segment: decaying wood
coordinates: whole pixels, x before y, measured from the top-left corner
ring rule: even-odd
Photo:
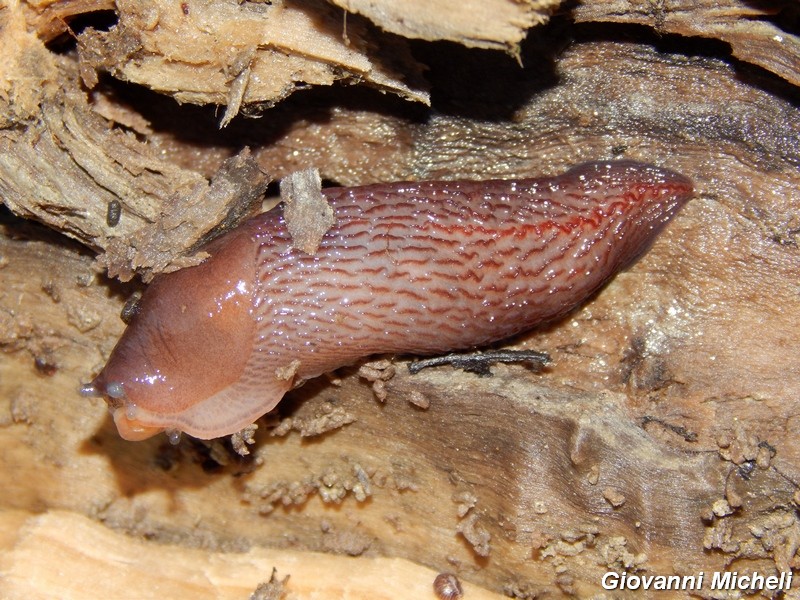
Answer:
[[[203,244],[222,232],[236,226],[246,218],[259,212],[269,179],[251,158],[247,148],[240,154],[225,161],[212,179],[197,186],[186,195],[172,195],[162,206],[160,213],[153,223],[138,230],[126,239],[110,236],[104,252],[97,260],[107,268],[109,275],[128,282],[136,270],[140,270],[146,282],[154,273],[167,272],[198,264],[206,257],[200,249]]]
[[[57,82],[58,74],[56,58],[47,50],[42,42],[29,28],[24,12],[17,7],[6,6],[0,8],[0,45],[5,49],[15,49],[0,54],[0,127],[6,128],[37,115],[40,103],[44,94],[53,94],[58,88]]]
[[[410,100],[428,103],[428,96],[418,76],[419,67],[410,55],[402,41],[381,40],[380,47],[360,19],[352,18],[345,24],[343,13],[320,0],[282,0],[274,2],[171,2],[155,0],[145,2],[124,0],[116,2],[120,23],[109,32],[88,31],[80,36],[80,56],[84,80],[90,88],[97,84],[96,69],[110,72],[115,76],[173,96],[180,102],[227,106],[221,124],[226,125],[245,105],[272,105],[303,85],[329,85],[338,80],[362,80],[383,91],[397,93]]]
[[[556,45],[546,37],[520,49],[525,71],[508,55],[462,52],[455,47],[417,50],[439,97],[435,113],[400,100],[346,89],[295,94],[254,121],[236,118],[220,133],[218,114],[101,81],[90,93],[81,87],[77,52],[57,56],[27,30],[29,9],[0,11],[2,41],[19,39],[18,54],[1,60],[0,200],[15,212],[81,241],[86,247],[3,212],[0,248],[0,471],[2,544],[0,597],[85,597],[86,588],[65,587],[90,575],[113,591],[133,589],[141,598],[159,585],[173,598],[251,594],[259,583],[289,575],[286,597],[309,597],[319,589],[352,597],[432,597],[432,580],[439,571],[456,572],[472,598],[491,593],[521,598],[597,594],[605,570],[686,575],[726,568],[767,572],[800,567],[800,447],[795,417],[800,399],[797,275],[800,264],[800,120],[791,76],[774,69],[750,71],[729,59],[637,30],[637,43],[570,29],[576,41],[541,69],[541,48]],[[509,348],[547,350],[554,362],[541,374],[519,365],[495,365],[491,379],[442,367],[409,375],[404,356],[308,382],[259,423],[252,440],[168,443],[163,437],[132,444],[119,438],[101,401],[79,398],[76,387],[96,373],[124,327],[117,315],[137,283],[119,284],[100,269],[113,251],[130,270],[146,276],[190,252],[231,206],[248,207],[262,195],[267,179],[316,166],[324,179],[346,184],[418,178],[480,178],[550,174],[582,160],[624,157],[662,164],[692,177],[698,193],[646,256],[568,318],[513,341]],[[660,33],[687,33],[686,22],[721,39],[719,15],[700,5],[690,13],[664,13],[657,23],[635,10],[614,20],[647,23]],[[575,18],[584,20],[607,3],[576,5]],[[40,84],[15,78],[31,59]],[[760,26],[747,31],[765,44],[776,31]],[[70,582],[57,580],[52,556],[59,555]],[[123,209],[116,227],[106,220],[113,200]],[[53,33],[55,20],[43,19],[30,26]],[[148,267],[131,257],[153,251]],[[204,7],[189,1],[189,18]]]
[[[335,4],[350,12],[364,15],[384,30],[407,38],[430,40],[450,40],[468,47],[500,49],[516,52],[518,45],[531,27],[545,23],[550,13],[559,6],[561,0],[448,0],[437,2],[427,2],[423,0],[413,0],[400,3],[389,0],[332,0]]]
[[[676,34],[687,37],[697,36],[729,44],[733,55],[739,60],[759,66],[785,79],[796,86],[800,84],[800,39],[791,28],[796,26],[798,15],[797,4],[790,1],[757,3],[735,0],[720,1],[712,0],[692,0],[664,3],[647,0],[602,0],[594,2],[579,4],[575,10],[576,22],[596,22],[637,23],[653,27],[661,33]]]
[[[115,3],[111,0],[44,0],[33,3],[20,3],[21,14],[40,40],[48,42],[69,31],[69,23],[72,18],[100,11],[111,11],[115,9]]]
[[[324,235],[336,222],[333,209],[322,194],[321,179],[318,171],[313,169],[296,172],[281,180],[280,189],[286,223],[292,239],[293,246],[300,249],[305,253],[313,255],[318,249]]]
[[[358,597],[391,600],[403,597],[425,598],[430,596],[436,571],[402,559],[377,557],[357,560],[344,556],[253,547],[237,552],[216,552],[200,549],[153,544],[114,532],[87,518],[70,512],[54,511],[40,516],[18,511],[0,513],[0,547],[4,550],[0,562],[6,583],[3,597],[8,600],[49,597],[54,589],[59,589],[59,598],[66,600],[86,598],[135,598],[143,600],[185,597],[189,592],[195,600],[279,600],[283,598],[313,598]],[[498,600],[503,597],[468,583],[461,583],[469,600]],[[58,568],[37,559],[44,550],[58,557]],[[109,571],[109,562],[130,565],[134,568]],[[176,564],[175,554],[187,559]],[[350,570],[347,579],[340,575]]]
[[[19,214],[40,220],[95,248],[105,250],[99,259],[112,275],[128,282],[137,270],[148,279],[154,274],[197,263],[201,257],[184,257],[217,229],[232,226],[258,209],[269,180],[246,151],[223,162],[209,181],[199,174],[161,160],[153,148],[137,140],[131,133],[109,128],[109,122],[91,109],[84,94],[70,87],[41,104],[41,121],[30,124],[24,131],[9,129],[0,131],[0,192],[6,205]],[[108,223],[109,204],[119,202],[121,214],[117,224]],[[35,188],[36,196],[28,195]]]

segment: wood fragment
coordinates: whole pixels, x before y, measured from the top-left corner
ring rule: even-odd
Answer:
[[[689,37],[697,36],[729,44],[733,55],[741,61],[762,67],[795,85],[800,85],[800,36],[791,30],[790,21],[797,18],[796,9],[778,4],[756,4],[742,0],[727,0],[720,2],[713,0],[683,0],[668,3],[655,3],[648,0],[604,0],[593,2],[581,3],[575,7],[575,22],[598,22],[637,23],[652,27],[662,34],[674,34]]]
[[[249,548],[239,552],[185,547],[177,544],[152,544],[109,529],[85,517],[65,511],[55,511],[38,515],[21,511],[4,511],[0,516],[0,547],[4,548],[0,562],[4,575],[0,583],[0,593],[5,598],[46,598],[53,589],[60,588],[60,598],[86,598],[86,580],[93,581],[91,597],[119,597],[121,590],[126,590],[142,600],[184,599],[207,600],[240,600],[249,596],[272,570],[291,575],[278,580],[280,589],[289,597],[344,597],[387,600],[408,596],[422,598],[431,595],[430,583],[438,572],[400,558],[360,557],[357,569],[353,570],[353,558],[318,552],[302,552],[290,549]],[[472,600],[501,600],[504,596],[462,581],[465,595]],[[59,569],[53,569],[45,557],[59,555]],[[106,559],[115,556],[116,568]],[[349,571],[347,578],[340,575]]]
[[[550,15],[560,4],[560,0],[524,0],[520,1],[502,0],[442,0],[431,2],[423,0],[409,0],[399,3],[388,0],[333,0],[335,4],[350,12],[366,16],[384,30],[404,37],[428,40],[449,40],[469,47],[499,49],[513,52],[531,27],[545,23]]]
[[[263,194],[269,182],[269,177],[262,172],[250,156],[249,150],[245,149],[242,153],[226,161],[207,185],[199,185],[186,196],[172,196],[153,223],[139,229],[128,239],[113,238],[108,243],[105,252],[97,259],[108,271],[109,275],[128,282],[139,271],[146,283],[156,274],[199,264],[206,257],[200,249],[206,242],[252,215],[261,204]]]
[[[287,592],[286,587],[291,575],[287,575],[282,579],[278,579],[277,574],[277,570],[274,566],[271,575],[268,581],[260,583],[251,595],[249,600],[281,600],[286,597]]]
[[[270,106],[285,98],[295,90],[310,85],[330,85],[340,80],[361,82],[416,102],[429,103],[428,94],[419,75],[420,68],[400,38],[376,43],[373,33],[358,19],[351,18],[348,23],[348,45],[343,38],[342,11],[318,2],[226,3],[194,3],[189,15],[184,14],[179,3],[162,0],[132,1],[116,2],[119,23],[108,31],[85,30],[79,37],[80,62],[85,84],[93,88],[98,80],[93,71],[106,71],[118,78],[169,94],[182,103],[230,105],[223,119],[226,125],[243,105]]]
[[[297,248],[310,255],[315,254],[325,233],[336,224],[334,213],[321,191],[321,180],[318,169],[308,169],[293,173],[280,181],[280,192],[283,203],[283,212],[287,227],[292,238],[293,247]]]

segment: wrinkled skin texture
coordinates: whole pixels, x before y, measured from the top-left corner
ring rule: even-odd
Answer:
[[[260,215],[204,248],[212,256],[201,265],[158,277],[142,297],[140,308],[100,374],[85,390],[106,397],[122,437],[140,440],[163,430],[176,430],[207,439],[236,432],[273,408],[290,388],[305,380],[376,353],[435,354],[492,343],[567,314],[639,255],[692,195],[691,181],[671,171],[628,161],[588,163],[555,178],[513,180],[398,183],[322,190],[335,212],[337,223],[327,232],[314,256],[293,248],[280,208]]]

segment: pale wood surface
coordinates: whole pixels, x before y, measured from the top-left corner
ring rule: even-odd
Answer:
[[[334,0],[335,4],[352,13],[364,15],[382,29],[407,38],[430,40],[449,40],[470,47],[501,49],[515,53],[530,27],[545,23],[552,12],[561,4],[560,0],[441,0],[435,3],[424,0],[407,0],[403,3],[390,0]]]
[[[346,22],[342,11],[321,2],[299,0],[288,2],[171,2],[150,0],[116,2],[121,24],[108,33],[85,34],[81,39],[85,68],[106,68],[116,76],[174,96],[180,102],[224,105],[228,110],[222,120],[223,125],[237,114],[240,106],[255,103],[278,102],[303,85],[330,85],[339,80],[361,80],[385,92],[397,93],[411,101],[428,103],[428,95],[417,72],[418,68],[402,40],[377,42],[361,19],[352,18]],[[95,76],[86,75],[87,82],[96,82]]]
[[[278,582],[291,573],[281,588],[284,598],[326,599],[331,598],[367,598],[393,600],[399,598],[435,599],[432,583],[438,572],[401,559],[385,558],[358,559],[321,553],[253,548],[237,552],[225,552],[146,542],[109,529],[90,519],[72,512],[56,511],[35,515],[19,511],[0,512],[0,567],[4,576],[0,580],[0,593],[5,600],[46,600],[56,596],[63,600],[83,599],[88,597],[140,600],[189,597],[199,600],[241,600],[249,597],[259,585],[269,581],[274,568]],[[503,597],[463,581],[462,586],[466,597],[477,600],[499,599]],[[43,555],[51,555],[52,561],[42,561]]]

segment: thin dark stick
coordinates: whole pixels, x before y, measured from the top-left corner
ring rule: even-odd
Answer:
[[[408,369],[411,374],[415,374],[426,368],[447,365],[483,376],[491,376],[490,366],[495,363],[528,363],[536,370],[540,370],[552,362],[547,353],[537,351],[517,350],[498,350],[496,351],[479,351],[464,353],[456,353],[419,360],[408,364]]]

